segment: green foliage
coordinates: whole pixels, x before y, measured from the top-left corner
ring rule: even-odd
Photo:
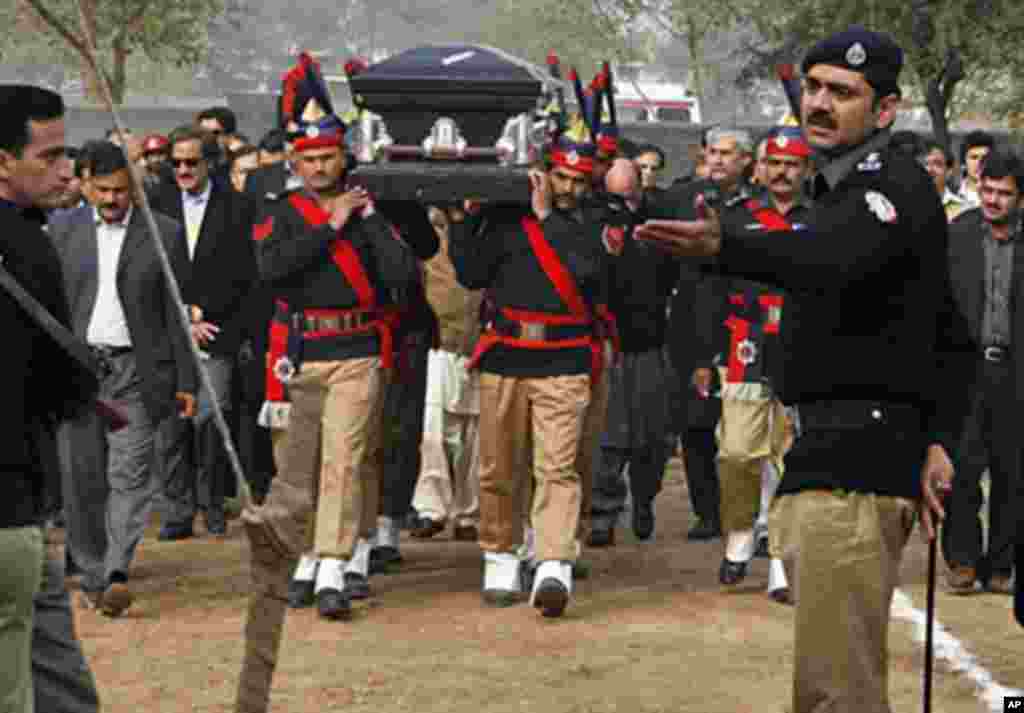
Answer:
[[[206,24],[210,18],[221,11],[221,0],[71,0],[17,0],[42,31],[21,33],[6,38],[5,54],[41,52],[46,47],[62,61],[88,73],[89,37],[94,35],[97,51],[95,59],[109,79],[117,101],[121,100],[126,89],[129,56],[144,57],[151,62],[183,68],[193,66],[203,58],[207,45]],[[5,7],[17,7],[16,0],[3,0]]]

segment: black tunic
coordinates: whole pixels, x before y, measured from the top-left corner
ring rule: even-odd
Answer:
[[[310,224],[288,199],[291,194],[286,194],[273,204],[262,226],[269,234],[258,241],[257,252],[260,275],[276,299],[284,300],[293,311],[308,309],[355,309],[358,305],[358,295],[331,257],[331,246],[340,236],[328,223],[317,227]],[[366,219],[353,215],[343,228],[340,239],[349,241],[364,266],[378,306],[384,307],[403,304],[410,284],[415,280],[418,268],[412,251],[378,212]],[[303,358],[310,361],[337,360],[380,355],[380,341],[375,333],[364,335],[306,340]]]
[[[947,262],[947,222],[932,182],[913,158],[888,150],[888,132],[882,133],[822,169],[807,230],[756,234],[731,225],[724,233],[717,266],[722,272],[784,287],[791,297],[780,334],[787,361],[780,396],[784,403],[798,405],[804,432],[787,459],[787,471],[779,493],[813,489],[845,490],[911,497],[920,495],[920,471],[927,444],[941,444],[952,456],[966,416],[975,348],[953,299]]]
[[[495,206],[450,227],[449,250],[458,281],[468,289],[487,289],[487,302],[496,310],[506,308],[566,315],[569,311],[534,254],[520,220],[526,215],[522,207],[499,207]],[[582,223],[557,209],[541,225],[546,239],[575,280],[581,294],[592,310],[598,304],[606,304],[610,272],[610,259],[604,248],[601,235],[602,225],[588,210]],[[534,378],[588,373],[591,367],[591,350],[586,348],[549,349],[539,350],[512,348],[499,344],[483,356],[479,365],[482,371],[522,378]]]

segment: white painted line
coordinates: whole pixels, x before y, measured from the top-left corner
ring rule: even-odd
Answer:
[[[933,634],[935,660],[944,662],[949,669],[956,673],[964,675],[975,684],[979,698],[990,713],[1002,713],[1004,696],[1024,696],[1024,691],[1006,687],[998,683],[989,671],[984,668],[962,643],[950,634],[936,618]],[[913,626],[914,640],[924,645],[926,637],[926,613],[915,608],[910,598],[900,590],[895,590],[890,614],[894,618],[910,622]]]

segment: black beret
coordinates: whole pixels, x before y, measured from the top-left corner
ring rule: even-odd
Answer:
[[[845,30],[825,38],[812,47],[805,57],[801,66],[802,71],[805,75],[813,65],[826,64],[861,73],[879,95],[900,94],[898,78],[903,65],[903,51],[890,36],[871,31],[861,26],[852,26]]]

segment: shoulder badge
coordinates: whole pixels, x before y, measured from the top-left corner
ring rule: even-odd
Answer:
[[[882,166],[882,161],[879,152],[872,152],[865,157],[861,162],[857,164],[856,169],[861,172],[876,172],[880,170]]]
[[[888,198],[879,192],[873,191],[868,191],[865,195],[865,200],[870,211],[883,223],[892,224],[896,223],[898,217],[896,209]]]

